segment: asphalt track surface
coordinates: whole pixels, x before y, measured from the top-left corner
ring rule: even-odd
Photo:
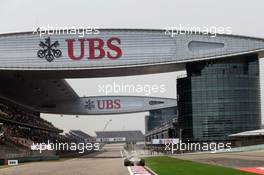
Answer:
[[[228,167],[239,168],[244,167],[263,166],[264,164],[264,150],[260,150],[262,151],[241,152],[231,153],[219,153],[215,154],[211,153],[195,154],[187,154],[175,155],[173,156],[177,158],[180,159],[190,160],[198,162],[220,165]]]
[[[123,161],[122,154],[123,145],[107,145],[103,148],[106,150],[92,155],[91,155],[80,158],[72,159],[61,161],[53,161],[41,162],[27,163],[16,166],[0,169],[0,175],[128,175],[129,173],[127,168],[123,165]]]

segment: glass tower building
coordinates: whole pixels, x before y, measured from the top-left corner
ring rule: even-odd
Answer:
[[[259,75],[259,64],[257,56],[253,55],[254,56],[234,57],[226,58],[223,60],[212,60],[203,62],[191,63],[186,65],[187,77],[177,79],[177,92],[179,125],[182,132],[182,136],[183,140],[202,141],[215,141],[226,140],[228,135],[245,131],[259,129],[261,125],[260,94]]]
[[[145,117],[146,122],[146,133],[156,128],[161,126],[161,125],[166,123],[172,120],[177,118],[177,112],[176,107],[169,107],[171,108],[158,109],[149,111],[149,115]]]

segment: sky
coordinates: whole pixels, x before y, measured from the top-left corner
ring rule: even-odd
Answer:
[[[233,34],[260,37],[264,38],[264,24],[262,20],[264,17],[263,7],[264,1],[260,0],[243,1],[217,0],[152,0],[76,0],[72,1],[68,0],[41,0],[0,0],[0,20],[1,22],[0,33],[4,33],[30,31],[35,27],[48,26],[46,25],[65,27],[79,27],[84,26],[104,28],[146,28],[163,29],[167,27],[176,27],[180,25],[188,26],[203,27],[217,26],[218,27],[231,27]],[[80,116],[77,118],[74,116],[64,116],[43,114],[42,116],[47,119],[66,132],[72,129],[80,129],[90,134],[94,135],[94,131],[103,129],[106,123],[111,120],[106,130],[130,130],[137,129],[145,131],[144,116],[149,113],[144,113],[128,114],[105,116]],[[80,96],[88,96],[103,95],[98,90],[98,85],[111,82],[122,83],[122,82],[142,84],[158,84],[163,83],[166,87],[166,93],[150,94],[159,97],[165,97],[176,98],[176,77],[184,72],[172,72],[170,73],[156,74],[139,76],[103,78],[81,79],[67,80]],[[264,88],[263,78],[264,76],[263,65],[264,61],[260,60],[261,89]],[[146,95],[144,94],[110,94],[113,95]],[[263,89],[261,92],[264,95]]]

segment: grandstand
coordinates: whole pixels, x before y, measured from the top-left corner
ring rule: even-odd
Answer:
[[[7,159],[15,158],[19,160],[20,162],[25,161],[38,160],[57,159],[60,152],[44,150],[41,154],[38,150],[32,151],[31,147],[33,143],[38,143],[57,142],[68,142],[72,141],[67,137],[60,134],[64,131],[57,128],[51,123],[47,121],[40,117],[40,114],[29,109],[14,103],[5,99],[0,99],[0,156],[0,164],[5,164]]]
[[[97,137],[97,141],[110,142],[141,142],[145,140],[145,138],[143,134],[140,130],[132,130],[130,131],[97,131],[95,132]]]
[[[242,146],[259,145],[264,144],[264,129],[258,129],[260,130],[255,130],[243,132],[238,133],[229,135],[230,140],[234,141],[233,142],[233,146]]]
[[[95,138],[84,132],[80,130],[70,130],[70,132],[65,134],[67,135],[66,136],[70,139],[76,140],[83,143],[91,142],[95,142]]]

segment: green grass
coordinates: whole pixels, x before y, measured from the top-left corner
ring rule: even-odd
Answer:
[[[255,173],[251,173],[229,168],[219,166],[200,163],[189,161],[177,159],[165,156],[161,156],[163,157],[149,157],[145,158],[146,165],[159,175],[256,175]]]

